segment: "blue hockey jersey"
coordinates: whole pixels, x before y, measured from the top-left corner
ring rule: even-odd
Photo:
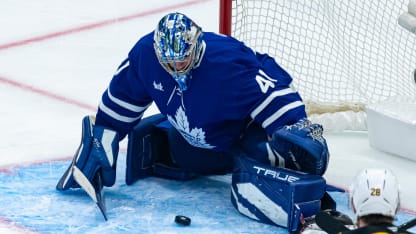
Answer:
[[[160,65],[154,51],[152,32],[140,39],[128,54],[128,58],[120,65],[109,86],[103,95],[96,117],[96,124],[105,126],[118,131],[123,138],[141,119],[145,110],[154,102],[159,110],[184,137],[193,146],[221,151],[226,150],[238,140],[247,123],[247,119],[251,118],[262,126],[270,135],[279,127],[293,123],[306,116],[304,105],[300,96],[290,85],[292,79],[287,72],[278,65],[275,60],[266,54],[256,53],[241,42],[231,37],[204,31],[203,38],[205,45],[201,61],[192,71],[192,77],[188,84],[188,89],[184,91],[180,90],[175,80]]]

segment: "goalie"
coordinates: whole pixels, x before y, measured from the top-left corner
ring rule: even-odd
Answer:
[[[118,142],[129,135],[129,143],[127,157],[126,184],[133,184],[136,180],[149,176],[158,176],[172,179],[187,180],[199,175],[207,175],[233,173],[232,202],[240,212],[256,220],[296,230],[300,215],[317,213],[325,187],[325,181],[321,176],[327,168],[329,157],[326,142],[322,135],[322,127],[307,120],[304,103],[296,90],[291,85],[292,77],[267,54],[258,53],[231,37],[203,31],[196,23],[181,13],[172,13],[162,17],[154,31],[144,36],[138,41],[118,68],[102,98],[95,118],[84,117],[82,143],[71,164],[58,183],[57,190],[83,187],[105,213],[101,195],[103,186],[111,186],[115,183]],[[142,119],[144,112],[154,102],[161,113]],[[255,201],[259,197],[273,204],[273,211]]]

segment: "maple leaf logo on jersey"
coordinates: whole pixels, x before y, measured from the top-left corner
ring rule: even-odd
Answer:
[[[155,83],[157,82],[153,81],[153,85],[154,89],[158,90],[163,92],[164,90],[163,86],[161,82],[159,83]]]
[[[205,132],[201,129],[203,128],[194,128],[190,129],[188,120],[186,114],[182,108],[183,107],[179,107],[177,111],[176,110],[175,118],[169,115],[167,115],[167,117],[169,121],[181,134],[186,140],[188,143],[196,147],[211,149],[215,147],[209,144],[205,141]]]

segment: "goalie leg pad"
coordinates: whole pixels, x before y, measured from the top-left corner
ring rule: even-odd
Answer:
[[[155,161],[154,155],[160,153],[162,154],[166,152],[158,152],[167,148],[162,145],[167,143],[167,141],[163,139],[163,135],[158,134],[154,134],[158,129],[155,125],[165,120],[165,117],[162,115],[154,115],[149,117],[142,119],[138,125],[132,130],[128,136],[128,144],[126,160],[126,184],[128,185],[133,184],[136,180],[150,176],[153,174],[153,165]],[[158,148],[156,142],[160,143]]]
[[[265,164],[261,164],[250,158],[243,156],[235,158],[235,168],[232,177],[232,191],[231,202],[238,211],[244,215],[261,222],[286,228],[290,231],[296,231],[300,226],[301,217],[307,218],[316,214],[320,211],[321,199],[325,193],[326,183],[324,178],[318,175],[312,175],[283,168],[272,167]]]
[[[170,179],[183,180],[188,180],[193,178],[197,175],[185,171],[175,165],[170,158],[169,147],[168,132],[172,127],[163,115],[158,114],[147,117],[141,120],[139,124],[130,132],[126,160],[126,184],[130,185],[137,181],[137,180],[151,176],[156,176]]]

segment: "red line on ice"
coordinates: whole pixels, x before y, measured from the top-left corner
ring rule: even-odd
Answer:
[[[53,99],[82,108],[89,110],[97,111],[95,110],[98,109],[94,106],[89,105],[76,100],[51,92],[47,90],[40,89],[30,85],[5,78],[0,76],[0,83],[2,83],[19,88],[23,90],[33,92],[31,93],[36,93],[43,96]]]
[[[130,20],[162,12],[176,9],[180,7],[184,7],[197,4],[204,2],[211,1],[209,0],[192,0],[182,3],[173,5],[165,6],[167,7],[158,8],[135,14],[106,20],[86,25],[78,27],[52,33],[44,35],[13,42],[7,43],[0,46],[0,50],[9,49],[15,47],[21,46],[50,39],[66,35],[80,32],[90,30],[101,27],[107,26],[112,24],[119,23]]]
[[[0,217],[0,228],[7,228],[10,230],[14,230],[28,234],[31,233],[38,233],[34,231],[29,229],[29,228],[23,226],[8,219],[3,217]]]

